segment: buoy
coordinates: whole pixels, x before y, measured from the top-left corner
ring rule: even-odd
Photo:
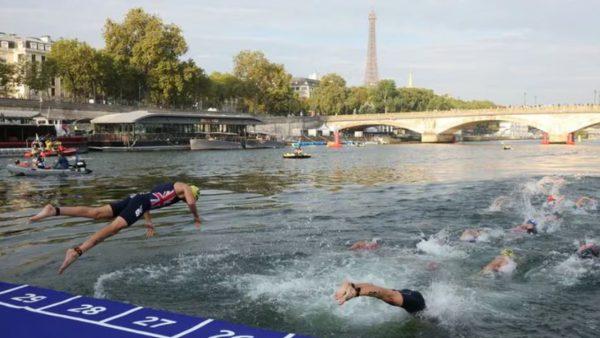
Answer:
[[[332,142],[328,142],[327,145],[328,147],[335,148],[340,148],[342,145],[340,141],[339,135],[339,131],[334,131],[334,141]]]

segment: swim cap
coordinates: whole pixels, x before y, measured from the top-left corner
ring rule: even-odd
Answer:
[[[199,196],[199,189],[198,187],[194,185],[190,185],[190,187],[192,191],[192,193],[195,199],[198,200]]]
[[[501,255],[511,258],[513,258],[515,255],[512,249],[506,248],[501,251]]]
[[[553,195],[549,195],[547,198],[547,202],[551,202],[556,200],[556,199]]]
[[[536,227],[537,227],[538,224],[537,223],[534,219],[528,219],[526,223],[531,224]]]

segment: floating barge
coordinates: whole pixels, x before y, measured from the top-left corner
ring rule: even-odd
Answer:
[[[113,301],[88,297],[26,285],[18,285],[0,282],[0,333],[3,338],[106,338],[138,338],[143,337],[166,338],[215,338],[219,337],[272,338],[306,338],[292,333],[283,333],[236,324],[209,318],[195,317]]]
[[[233,146],[229,143],[225,146],[212,141],[222,141],[218,139],[212,140],[213,135],[228,135],[242,139],[246,137],[248,126],[263,123],[258,118],[248,115],[226,114],[218,114],[207,112],[178,113],[141,110],[127,113],[120,113],[107,115],[91,120],[93,133],[89,138],[89,147],[94,150],[117,151],[179,150],[184,149],[190,149],[190,140],[197,140],[198,149],[229,149]],[[243,148],[242,141],[237,141],[233,148],[238,149]],[[215,146],[211,148],[211,144]]]

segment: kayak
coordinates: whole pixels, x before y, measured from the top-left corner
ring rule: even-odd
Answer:
[[[62,152],[63,156],[72,156],[76,155],[78,148],[74,148],[70,147],[72,148],[65,148]],[[42,157],[56,156],[58,155],[57,151],[53,150],[44,150],[46,151],[42,151]],[[26,153],[25,151],[25,157],[31,157],[31,151],[27,151]]]
[[[7,164],[7,170],[12,173],[18,176],[62,176],[79,175],[83,175],[89,174],[93,171],[84,167],[76,168],[72,167],[68,169],[43,169],[33,168],[28,166],[24,166],[15,164]]]
[[[288,153],[284,153],[283,156],[283,158],[288,159],[300,159],[311,158],[311,155],[307,154],[302,154]]]

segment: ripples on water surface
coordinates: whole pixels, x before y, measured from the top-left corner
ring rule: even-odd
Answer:
[[[281,150],[215,152],[91,153],[85,155],[95,174],[89,177],[45,180],[10,177],[4,169],[0,177],[0,280],[30,284],[270,328],[326,337],[473,336],[595,336],[600,328],[598,310],[600,299],[599,262],[577,260],[573,255],[578,238],[600,241],[597,206],[575,210],[572,202],[583,195],[599,198],[600,145],[544,146],[527,142],[513,144],[514,151],[503,151],[498,143],[442,145],[406,145],[340,149],[308,148],[315,157],[303,161],[281,160]],[[26,220],[46,203],[100,205],[169,180],[191,181],[203,188],[199,206],[203,224],[202,232],[197,232],[183,203],[153,212],[158,237],[146,240],[142,221],[85,254],[62,277],[55,274],[67,248],[79,243],[106,223],[76,218],[52,218],[32,225]],[[338,308],[331,295],[344,278],[396,288],[413,288],[423,291],[429,308],[421,318],[412,318],[401,310],[372,299],[360,298]],[[558,191],[567,198],[561,221],[542,221],[543,232],[534,238],[506,234],[506,230],[530,217],[544,220],[544,194],[538,182],[549,175],[565,178],[564,187],[548,185],[542,188]],[[519,265],[511,277],[483,278],[477,272],[506,246],[516,251]],[[457,238],[465,227],[488,227],[490,235],[486,241],[475,244],[458,243]],[[347,248],[354,241],[381,237],[384,246],[376,252],[352,253]],[[440,266],[433,272],[426,268],[432,261]]]

